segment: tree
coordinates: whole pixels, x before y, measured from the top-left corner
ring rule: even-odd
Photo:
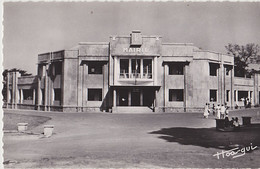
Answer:
[[[232,44],[228,44],[228,45],[224,47],[228,50],[227,51],[228,54],[232,54],[234,57],[234,65],[235,67],[234,72],[235,76],[242,77],[244,77],[252,72],[248,68],[248,64],[251,63],[256,62],[257,58],[259,57],[259,53],[260,49],[258,45],[253,43],[248,43],[250,44],[242,45]]]

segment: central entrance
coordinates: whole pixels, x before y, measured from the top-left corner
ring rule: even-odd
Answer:
[[[118,89],[117,100],[117,106],[141,106],[152,107],[154,103],[155,95],[155,89],[147,88],[120,88],[122,89]]]

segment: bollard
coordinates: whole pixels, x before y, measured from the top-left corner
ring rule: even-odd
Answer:
[[[49,137],[52,136],[53,131],[54,129],[54,125],[44,125],[44,135],[45,137]]]
[[[28,127],[28,123],[17,123],[18,128],[18,132],[22,132],[26,131]]]
[[[257,119],[259,119],[260,115],[259,111],[257,111]]]
[[[243,125],[251,125],[251,118],[253,117],[243,116],[242,119]]]

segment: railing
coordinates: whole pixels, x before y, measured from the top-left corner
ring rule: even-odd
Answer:
[[[143,73],[143,76],[141,76],[141,73],[120,73],[120,74],[119,78],[122,79],[152,79],[152,73]]]

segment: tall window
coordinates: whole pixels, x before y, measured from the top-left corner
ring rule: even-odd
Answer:
[[[120,78],[129,78],[129,59],[120,59]]]
[[[89,62],[88,65],[88,74],[102,74],[102,69],[103,65],[101,63],[97,62]]]
[[[236,99],[237,95],[236,97],[237,93],[235,89],[234,91],[234,101],[238,101]]]
[[[169,66],[169,75],[183,75],[184,74],[184,70],[183,72],[184,68],[184,64],[180,63],[170,63]]]
[[[41,89],[41,93],[42,99],[41,98],[42,102],[41,104],[43,105],[45,101],[45,90],[43,89]]]
[[[152,77],[152,59],[144,59],[143,62],[143,78],[146,78],[151,79]]]
[[[244,99],[248,98],[248,91],[238,91],[238,101],[244,101]]]
[[[210,102],[216,102],[217,100],[217,90],[210,90]]]
[[[33,100],[33,90],[31,89],[23,89],[23,94],[24,100]]]
[[[209,71],[210,75],[211,76],[217,76],[217,70],[219,66],[218,64],[213,63],[209,63],[209,69],[210,73]]]
[[[88,101],[102,101],[102,89],[88,89]]]
[[[183,89],[169,89],[169,101],[184,101],[183,93]]]

